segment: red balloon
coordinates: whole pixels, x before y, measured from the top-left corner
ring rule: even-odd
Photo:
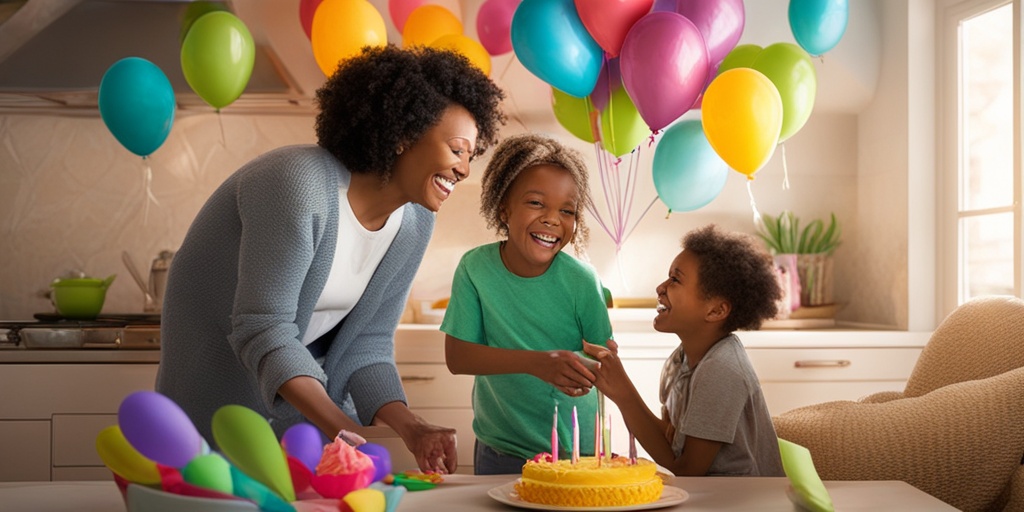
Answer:
[[[654,0],[574,0],[578,15],[589,33],[598,44],[603,49],[612,57],[618,56],[621,48],[628,32],[635,22],[650,12]]]
[[[702,35],[694,24],[683,16],[673,12],[652,12],[636,22],[623,43],[619,64],[624,86],[641,116],[652,131],[660,130],[689,110],[703,90],[708,77],[709,65],[709,54]]]
[[[476,25],[479,41],[492,57],[513,51],[510,35],[510,29],[513,15],[521,0],[485,0],[478,11]]]
[[[300,20],[304,31],[308,39],[311,39],[312,26],[313,20],[316,10],[323,0],[300,0],[299,11]]]

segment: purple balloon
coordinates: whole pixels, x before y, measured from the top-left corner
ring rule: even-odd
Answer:
[[[151,391],[138,391],[126,397],[120,405],[118,412],[118,424],[124,436],[137,451],[148,458],[161,464],[179,469],[185,466],[196,456],[201,454],[206,444],[187,415],[174,401],[162,394]]]
[[[316,427],[311,424],[302,422],[293,425],[286,430],[281,439],[281,444],[287,454],[302,462],[309,470],[315,474],[316,467],[320,460],[327,440]]]
[[[691,108],[702,91],[708,78],[710,60],[707,48],[699,31],[693,23],[682,15],[672,12],[652,12],[637,21],[626,36],[620,55],[620,67],[623,83],[626,90],[641,116],[651,130],[656,131],[668,125]]]
[[[604,110],[607,106],[613,93],[622,86],[622,82],[618,57],[605,60],[594,89],[590,96],[592,102],[596,110],[600,112]]]
[[[718,63],[736,46],[742,34],[745,24],[745,12],[743,0],[658,0],[654,6],[653,11],[675,12],[682,15],[694,23],[704,38],[708,49],[711,63]]]
[[[366,443],[357,447],[357,450],[365,454],[370,457],[374,464],[375,470],[373,481],[379,481],[392,472],[392,467],[390,454],[386,447],[373,443]]]

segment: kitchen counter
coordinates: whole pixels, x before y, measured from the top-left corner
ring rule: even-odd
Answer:
[[[160,350],[97,349],[82,349],[78,350],[7,348],[0,350],[0,364],[50,364],[54,363],[69,364],[121,363],[159,363],[160,355]]]
[[[795,508],[786,495],[789,480],[782,478],[727,477],[674,477],[669,484],[687,492],[684,502],[664,510],[684,510],[688,512],[733,511],[792,512]],[[125,504],[114,483],[105,482],[0,482],[0,512],[31,510],[38,512],[52,512],[70,510],[81,512],[108,512],[125,510]],[[489,510],[508,511],[513,509],[495,499],[490,493],[508,496],[502,492],[516,477],[509,475],[481,476],[449,475],[443,484],[432,490],[406,493],[397,507],[398,511],[442,510],[453,512]],[[837,510],[848,512],[885,510],[950,512],[957,509],[901,481],[836,481],[825,483]]]

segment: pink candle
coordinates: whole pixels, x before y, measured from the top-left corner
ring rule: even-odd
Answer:
[[[611,415],[609,412],[605,419],[602,436],[603,440],[602,450],[601,453],[602,457],[611,457]]]
[[[601,417],[600,412],[595,412],[594,441],[594,449],[598,467],[600,467],[601,463],[602,430]]]
[[[572,438],[573,436],[572,446],[571,463],[576,464],[579,459],[579,428],[577,408],[574,404],[572,414]]]
[[[558,410],[557,403],[555,403],[552,428],[551,435],[551,453],[553,462],[558,462],[558,435],[557,431],[558,415]]]

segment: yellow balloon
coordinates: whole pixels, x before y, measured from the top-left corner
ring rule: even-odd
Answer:
[[[340,61],[359,54],[363,46],[383,46],[387,44],[387,33],[384,20],[375,7],[366,0],[323,0],[317,8],[313,18],[310,38],[315,60],[325,75],[330,76],[335,72]]]
[[[491,62],[490,55],[481,43],[461,34],[447,34],[433,41],[429,46],[441,49],[446,49],[454,51],[463,55],[476,67],[482,71],[485,75],[489,76],[491,69]]]
[[[386,509],[386,499],[384,493],[376,489],[366,488],[348,492],[341,500],[354,512],[384,512]]]
[[[161,483],[160,474],[155,462],[147,458],[137,451],[125,438],[118,425],[113,425],[104,429],[97,435],[96,444],[97,453],[108,468],[115,473],[130,482],[147,485],[152,485]]]
[[[751,68],[736,68],[725,71],[715,78],[705,91],[702,102],[702,127],[713,149],[730,167],[752,179],[754,174],[764,166],[771,157],[777,144],[782,127],[783,111],[781,96],[775,86],[765,75]]]
[[[463,26],[457,17],[448,10],[438,5],[427,4],[418,7],[410,13],[405,23],[403,31],[403,47],[408,47],[416,45],[428,46],[442,36],[450,34],[463,34]]]

